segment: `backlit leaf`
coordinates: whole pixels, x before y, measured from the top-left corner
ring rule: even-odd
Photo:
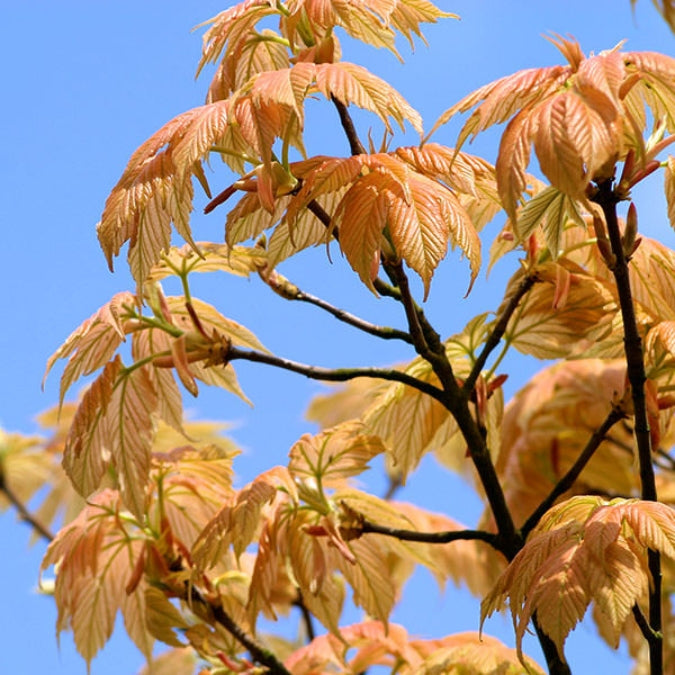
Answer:
[[[335,480],[339,483],[345,479],[359,474],[368,469],[368,462],[375,456],[386,451],[379,437],[366,434],[362,424],[355,422],[347,422],[314,436],[306,434],[293,445],[289,453],[290,460],[288,467],[290,473],[301,478],[314,478],[328,488]]]
[[[60,403],[62,404],[66,393],[72,384],[82,376],[90,374],[108,362],[117,348],[125,339],[126,329],[124,319],[126,308],[133,308],[135,304],[134,295],[128,292],[123,292],[116,295],[74,331],[70,335],[63,344],[49,359],[46,366],[45,379],[57,359],[70,357],[61,379],[60,388]]]

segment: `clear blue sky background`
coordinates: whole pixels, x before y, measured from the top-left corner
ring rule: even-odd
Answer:
[[[56,402],[58,374],[40,391],[45,361],[71,330],[116,292],[132,287],[123,260],[114,276],[108,272],[93,230],[106,198],[134,148],[173,116],[203,102],[208,79],[193,80],[202,40],[189,29],[229,5],[209,0],[197,3],[149,0],[25,1],[0,3],[0,42],[4,104],[0,108],[2,212],[2,304],[5,328],[0,332],[1,424],[6,430],[35,431],[34,415]],[[675,40],[647,0],[640,0],[633,16],[628,0],[548,2],[489,0],[449,0],[439,4],[463,18],[426,28],[430,48],[419,44],[414,54],[402,43],[403,67],[388,53],[344,43],[345,59],[360,63],[389,79],[424,116],[427,129],[444,109],[479,85],[522,68],[562,62],[559,54],[541,35],[549,31],[574,34],[586,52],[609,48],[627,37],[629,50],[652,49],[673,55]],[[196,293],[256,332],[265,345],[280,355],[326,366],[381,364],[412,358],[401,345],[388,345],[341,329],[312,309],[291,307],[256,282],[219,278],[218,283],[199,280]],[[52,600],[35,594],[38,567],[44,549],[40,543],[28,549],[29,531],[10,514],[0,515],[0,572],[3,583],[0,617],[0,673],[84,674],[87,669],[64,634],[59,652],[54,636],[55,608]],[[185,402],[193,417],[230,420],[237,425],[232,434],[247,452],[237,467],[242,483],[264,467],[283,462],[292,441],[311,428],[302,418],[304,406],[321,387],[295,376],[244,363],[237,368],[244,389],[257,405],[253,411],[223,392],[202,389],[205,396]],[[385,300],[375,300],[357,281],[337,253],[331,266],[320,249],[281,268],[301,287],[378,322],[401,325],[402,319]],[[460,330],[471,314],[498,307],[504,280],[514,269],[515,259],[501,264],[488,283],[481,282],[468,300],[462,299],[468,278],[466,263],[453,255],[437,276],[428,305],[429,317],[444,335]],[[431,637],[478,627],[478,603],[452,588],[440,598],[427,575],[419,575],[408,588],[410,598],[394,616],[414,634]],[[481,505],[456,477],[441,471],[430,458],[400,496],[474,524]],[[568,641],[574,673],[606,672],[628,673],[626,658],[596,644],[593,627],[584,623]],[[92,666],[93,675],[134,673],[141,666],[142,656],[122,637],[115,638]],[[659,178],[643,191],[640,218],[672,246],[675,238],[667,228]],[[310,153],[348,153],[331,115],[330,127],[310,129],[307,145]],[[222,237],[224,212],[194,220],[197,238],[217,240]],[[511,393],[536,366],[519,359],[506,389]],[[496,616],[485,629],[512,644],[510,623]],[[473,148],[493,162],[496,148],[494,135]],[[435,140],[453,145],[457,126],[440,131]],[[504,221],[499,216],[485,234],[490,240]],[[530,643],[531,655],[541,658]]]

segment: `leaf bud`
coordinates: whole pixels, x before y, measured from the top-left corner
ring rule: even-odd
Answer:
[[[633,202],[631,202],[627,213],[625,229],[621,240],[622,244],[622,249],[625,257],[629,259],[636,247],[636,243],[638,228],[637,210]]]

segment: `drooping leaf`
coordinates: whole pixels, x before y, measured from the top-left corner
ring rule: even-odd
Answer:
[[[130,602],[126,587],[144,545],[140,529],[128,522],[129,531],[134,531],[135,537],[119,526],[119,511],[121,506],[118,493],[106,489],[94,497],[77,518],[59,533],[49,547],[42,564],[42,571],[54,564],[57,568],[55,596],[58,609],[57,632],[72,628],[76,649],[89,663],[111,636],[118,611],[122,611],[128,626],[136,626],[139,632],[134,630],[132,636],[137,644],[151,647],[151,640],[139,634],[145,632],[143,592],[146,586],[141,582],[131,593],[138,602]],[[146,652],[146,657],[150,658],[151,652]]]
[[[418,463],[429,446],[441,424],[445,421],[449,414],[439,401],[417,390],[402,384],[397,383],[391,385],[377,398],[363,416],[364,423],[369,431],[377,435],[388,445],[395,468],[405,477]],[[408,374],[431,384],[437,384],[437,378],[428,362],[417,359],[405,370]]]
[[[265,472],[229,500],[204,527],[193,547],[193,557],[197,565],[202,569],[213,566],[231,545],[236,555],[240,556],[258,532],[262,523],[261,518],[265,509],[269,510],[279,497],[279,487],[296,494],[292,479],[284,468],[276,467]]]
[[[533,144],[541,169],[553,186],[574,199],[583,199],[588,182],[605,180],[613,177],[615,164],[631,149],[640,157],[644,156],[643,132],[647,122],[646,107],[655,119],[666,118],[666,125],[671,134],[675,126],[673,88],[675,81],[675,58],[648,52],[622,52],[617,48],[586,57],[576,42],[558,37],[553,42],[568,61],[568,65],[524,70],[480,88],[446,111],[435,125],[434,130],[457,113],[474,109],[459,135],[459,147],[469,138],[496,124],[510,121],[502,137],[496,168],[499,193],[506,212],[514,222],[520,197],[527,184],[525,172],[530,159],[530,148]]]
[[[542,225],[546,238],[547,245],[554,259],[558,256],[561,247],[562,233],[567,223],[571,221],[584,228],[585,224],[577,204],[564,193],[553,186],[548,186],[527,202],[520,212],[516,224],[516,232],[521,241],[529,237],[538,225]]]
[[[675,156],[668,156],[666,167],[664,174],[664,190],[667,202],[667,209],[669,221],[672,228],[675,229]]]
[[[482,604],[482,620],[496,609],[502,608],[508,598],[515,625],[519,652],[522,638],[532,615],[536,612],[540,627],[553,641],[561,654],[567,634],[583,617],[590,603],[594,602],[613,632],[611,641],[617,646],[623,625],[631,614],[633,606],[646,595],[649,584],[646,562],[646,548],[657,551],[669,558],[675,556],[675,516],[670,508],[657,502],[617,499],[607,502],[598,497],[580,497],[571,499],[555,507],[546,514],[522,550],[514,559]]]
[[[74,382],[82,376],[89,375],[109,361],[118,346],[123,342],[128,331],[125,322],[126,308],[131,308],[135,305],[134,295],[126,291],[116,295],[74,331],[70,335],[63,344],[49,359],[46,366],[45,379],[57,360],[70,357],[60,381],[60,403],[62,404],[67,391]]]

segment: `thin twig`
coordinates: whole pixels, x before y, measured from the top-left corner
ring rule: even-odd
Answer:
[[[308,642],[312,642],[316,636],[316,632],[314,626],[312,614],[304,603],[302,592],[298,589],[298,597],[293,603],[300,611]]]
[[[338,100],[335,96],[331,95],[331,99],[337,110],[339,115],[341,124],[347,137],[352,155],[366,154],[366,150],[359,139],[353,122],[345,104]]]
[[[54,535],[28,511],[26,507],[14,492],[7,484],[0,470],[0,490],[7,498],[11,504],[15,507],[19,514],[20,518],[33,528],[42,538],[49,542],[53,541]]]
[[[652,456],[651,437],[647,412],[645,386],[646,376],[641,338],[638,327],[628,268],[628,258],[624,248],[616,208],[619,198],[614,191],[612,179],[608,179],[598,184],[598,190],[593,199],[602,209],[615,262],[612,268],[618,294],[624,332],[624,348],[635,418],[635,436],[637,445],[642,499],[657,502],[657,494]],[[649,625],[656,636],[662,633],[662,602],[661,598],[662,576],[659,552],[648,550],[648,565],[652,579],[649,594]],[[656,638],[649,642],[651,675],[660,675],[663,671],[663,640]]]
[[[227,355],[228,361],[239,360],[244,360],[266,364],[303,375],[310,379],[339,382],[348,381],[360,377],[364,377],[399,382],[412,387],[442,402],[445,398],[444,393],[437,387],[405,373],[391,369],[369,368],[352,368],[330,369],[304,364],[261,352],[234,347],[230,347]]]
[[[363,533],[368,533],[379,534],[395,538],[400,540],[433,544],[444,544],[460,540],[475,540],[484,541],[497,549],[498,537],[496,534],[478,530],[467,530],[432,532],[423,532],[411,530],[398,529],[380,525],[364,519],[360,523]]]
[[[496,322],[481,351],[474,364],[474,365],[463,386],[469,393],[473,388],[491,352],[497,347],[507,328],[509,321],[523,298],[535,284],[537,280],[536,275],[530,274],[523,278]]]
[[[192,603],[199,604],[209,609],[215,621],[221,625],[243,646],[248,650],[253,660],[258,663],[267,667],[272,675],[292,675],[272,652],[259,643],[242,629],[223,608],[222,605],[210,603],[194,586],[190,586],[188,595],[188,588],[186,583],[186,598],[189,597]]]
[[[352,326],[362,331],[386,340],[397,339],[412,344],[412,339],[409,333],[391,327],[379,326],[366,321],[346,311],[333,306],[329,303],[322,299],[302,291],[298,290],[297,296],[293,299],[311,304],[325,310],[339,320]]]
[[[662,639],[662,636],[655,634],[646,618],[637,604],[635,604],[632,609],[633,616],[641,632],[650,645],[654,641]]]
[[[593,455],[605,438],[607,433],[620,419],[624,418],[624,414],[619,408],[613,407],[610,411],[601,425],[592,435],[577,459],[564,476],[558,481],[553,489],[529,517],[521,528],[521,533],[524,539],[538,523],[543,515],[551,508],[557,499],[571,488],[575,481],[589,462]]]

